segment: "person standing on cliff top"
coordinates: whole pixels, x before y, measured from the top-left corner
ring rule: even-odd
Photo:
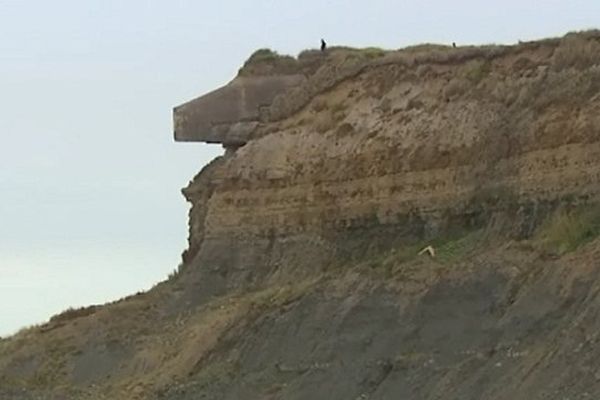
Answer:
[[[321,46],[320,48],[323,53],[325,51],[327,47],[327,43],[323,40],[325,39],[321,39]]]

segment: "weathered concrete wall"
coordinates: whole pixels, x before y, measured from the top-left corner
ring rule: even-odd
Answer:
[[[174,110],[175,141],[197,141],[213,143],[221,143],[225,146],[236,146],[246,143],[248,137],[256,126],[261,116],[261,109],[269,107],[276,96],[283,93],[288,89],[299,85],[306,79],[302,74],[288,75],[261,76],[247,77],[238,77],[225,86],[177,107]]]

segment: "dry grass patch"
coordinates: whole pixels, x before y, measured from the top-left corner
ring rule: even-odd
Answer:
[[[552,68],[558,71],[570,68],[574,68],[578,70],[582,70],[590,67],[594,65],[600,64],[600,41],[593,39],[588,39],[583,35],[569,34],[563,38],[560,45],[554,51]]]
[[[50,324],[55,323],[59,323],[64,322],[83,317],[93,314],[97,311],[98,307],[96,306],[90,306],[88,307],[73,308],[71,307],[64,311],[59,314],[55,315],[51,317],[49,322]]]
[[[465,76],[470,82],[474,84],[478,84],[478,83],[489,75],[491,71],[491,62],[479,60],[475,60],[468,63],[466,72]]]
[[[361,49],[361,53],[365,58],[370,59],[378,58],[382,57],[386,55],[386,51],[380,48],[376,47],[367,47],[369,48]]]

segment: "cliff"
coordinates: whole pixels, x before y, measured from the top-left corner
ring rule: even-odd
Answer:
[[[101,307],[69,311],[40,326],[0,341],[0,394],[2,398],[219,399],[370,399],[585,399],[600,396],[598,336],[600,239],[600,33],[594,31],[512,46],[458,47],[426,45],[394,51],[336,48],[325,53],[307,52],[295,59],[260,50],[248,61],[229,85],[174,109],[175,139],[222,143],[229,151],[204,168],[182,192],[191,204],[189,245],[177,274],[148,292]],[[431,244],[436,257],[417,254]]]

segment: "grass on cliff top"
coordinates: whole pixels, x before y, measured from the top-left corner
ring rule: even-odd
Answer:
[[[246,62],[246,64],[251,64],[251,63],[267,61],[272,61],[276,60],[281,57],[278,53],[272,50],[267,48],[262,48],[264,49],[259,49],[254,52]]]
[[[253,53],[240,69],[238,73],[241,76],[263,75],[282,74],[294,73],[299,69],[298,60],[291,56],[286,55],[282,55],[268,48],[264,48],[258,50]]]
[[[539,242],[544,250],[554,254],[561,255],[573,251],[596,238],[600,235],[600,205],[596,205],[585,207],[579,207],[569,210],[560,210],[551,215],[540,227],[537,231],[534,239]]]
[[[259,76],[281,74],[291,74],[302,73],[303,70],[307,69],[313,72],[321,65],[329,59],[331,55],[342,55],[346,57],[357,57],[368,60],[379,58],[387,54],[386,50],[376,47],[358,48],[354,48],[339,46],[333,46],[328,48],[325,53],[317,49],[310,49],[302,51],[296,58],[288,55],[282,55],[273,50],[266,48],[258,49],[251,55],[238,72],[240,76]]]
[[[314,73],[324,63],[333,60],[359,59],[366,62],[383,57],[390,54],[396,54],[392,58],[398,61],[402,61],[412,66],[414,62],[421,64],[433,62],[438,63],[453,63],[471,60],[489,61],[506,53],[546,45],[555,47],[555,52],[552,58],[552,69],[559,70],[569,68],[584,69],[597,64],[600,60],[600,30],[590,30],[581,32],[572,32],[561,38],[555,38],[529,42],[521,42],[517,45],[508,46],[498,45],[490,45],[476,46],[459,44],[459,48],[454,48],[449,44],[435,44],[429,43],[410,46],[401,49],[387,50],[376,47],[356,48],[344,46],[329,46],[325,53],[313,48],[302,51],[297,57],[280,54],[270,48],[262,48],[255,51],[239,70],[239,76],[264,76],[280,74]],[[485,62],[480,66],[475,65],[473,69],[468,75],[468,79],[478,81],[488,72],[488,66]]]

